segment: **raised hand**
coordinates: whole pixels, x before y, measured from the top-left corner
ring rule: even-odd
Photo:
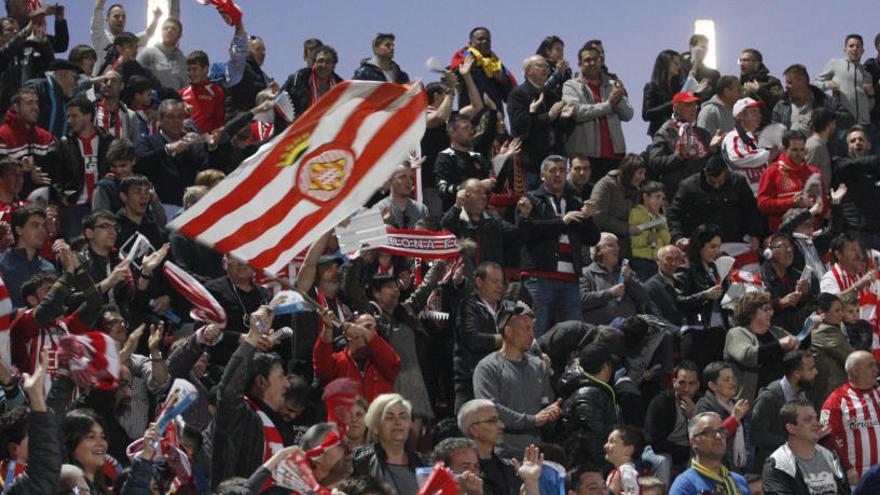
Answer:
[[[542,91],[537,98],[530,103],[529,109],[530,113],[536,113],[540,109],[542,104],[544,100],[544,95]]]
[[[39,364],[32,375],[27,373],[22,373],[23,379],[22,387],[28,400],[30,409],[37,412],[43,412],[47,411],[45,400],[44,384],[48,366],[48,351],[44,349],[41,351]]]

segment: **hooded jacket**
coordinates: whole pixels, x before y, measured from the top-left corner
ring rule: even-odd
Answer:
[[[800,469],[794,454],[787,442],[771,454],[764,466],[762,475],[764,490],[767,495],[807,495],[811,493],[804,480],[804,474]],[[817,444],[815,456],[822,456],[831,467],[838,495],[848,495],[850,491],[849,483],[838,458],[833,452]]]
[[[580,462],[604,465],[605,455],[603,446],[619,417],[615,393],[610,385],[580,370],[568,372],[561,377],[559,383],[559,396],[565,398],[562,407],[563,414],[561,422],[564,440],[563,445],[568,459],[576,459]]]
[[[390,82],[401,84],[405,84],[409,82],[409,75],[401,69],[397,63],[392,60],[391,63],[392,70],[396,76],[395,80],[388,81],[384,73],[380,67],[373,63],[374,58],[366,58],[361,60],[360,66],[356,69],[352,78],[354,80],[361,80],[385,82]]]
[[[828,95],[816,86],[810,85],[809,88],[812,99],[812,109],[823,107],[834,112],[837,126],[842,129],[851,127],[854,123],[853,115],[842,105],[839,98],[833,95]],[[787,90],[776,103],[772,111],[772,122],[781,123],[787,128],[791,128],[791,117],[792,105],[790,93]]]
[[[54,136],[38,125],[28,126],[14,110],[7,110],[4,123],[0,128],[0,154],[4,154],[19,160],[27,156],[32,156],[36,164],[53,179],[57,178],[57,165],[56,144]],[[34,187],[28,174],[22,194],[30,192]]]

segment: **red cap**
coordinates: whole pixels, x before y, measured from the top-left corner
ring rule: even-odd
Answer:
[[[672,101],[673,104],[684,103],[693,103],[698,102],[701,100],[692,93],[693,92],[687,91],[683,92],[679,92],[674,95]]]

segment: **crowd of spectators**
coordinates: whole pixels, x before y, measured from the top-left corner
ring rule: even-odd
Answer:
[[[414,495],[436,460],[452,470],[461,493],[470,495],[871,494],[880,487],[880,394],[878,381],[880,280],[880,104],[880,58],[867,58],[861,35],[845,35],[842,52],[813,77],[796,61],[774,78],[757,48],[741,50],[738,74],[722,74],[704,64],[708,39],[694,34],[684,50],[659,51],[641,105],[652,143],[645,150],[628,149],[623,130],[635,117],[630,95],[599,40],[588,40],[565,56],[565,41],[548,35],[520,65],[493,52],[490,28],[474,27],[437,82],[427,83],[427,125],[417,157],[400,165],[367,204],[397,230],[448,230],[459,240],[460,258],[437,261],[368,250],[351,259],[341,253],[334,232],[326,232],[289,266],[289,277],[316,305],[306,311],[276,315],[269,303],[278,286],[242,260],[210,249],[165,226],[293,122],[275,108],[279,93],[289,95],[295,121],[338,83],[338,51],[320,39],[303,42],[303,66],[283,80],[262,68],[272,49],[227,11],[233,2],[213,0],[233,26],[228,60],[211,61],[203,50],[180,51],[184,28],[177,0],[160,26],[160,10],[143,33],[128,30],[124,6],[95,0],[88,45],[71,46],[64,5],[51,6],[32,17],[27,0],[7,0],[0,35],[0,275],[8,296],[0,298],[0,470],[3,493],[82,494],[283,493],[276,471],[299,448],[320,485],[337,493]],[[85,386],[59,358],[65,335],[101,331],[119,346],[120,374],[116,388]],[[171,260],[205,287],[227,312],[226,328],[191,320],[189,302],[175,290],[161,266]],[[410,84],[406,70],[395,62],[395,34],[377,34],[351,79]],[[191,383],[197,400],[176,422],[173,446],[154,423],[175,379]],[[321,398],[323,388],[341,377],[358,385],[350,423],[339,431]],[[145,46],[158,29],[161,41]]]

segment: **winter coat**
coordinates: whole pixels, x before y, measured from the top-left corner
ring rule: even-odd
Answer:
[[[764,465],[762,478],[765,494],[770,495],[810,495],[810,491],[804,480],[804,476],[788,443],[785,443],[780,447],[769,457]],[[847,477],[836,454],[817,444],[815,455],[824,457],[828,464],[832,469],[838,495],[850,495],[850,487]]]
[[[559,394],[563,399],[561,425],[563,433],[563,445],[568,459],[573,459],[584,464],[604,465],[605,460],[604,445],[619,417],[615,393],[611,386],[581,371],[569,371],[561,377],[559,383]]]
[[[712,153],[709,148],[711,141],[712,134],[698,125],[694,129],[707,151],[706,157],[689,156],[687,160],[683,160],[677,150],[679,139],[679,125],[675,120],[671,119],[664,123],[654,135],[650,146],[649,144],[647,166],[652,176],[660,180],[664,185],[667,198],[673,198],[684,180],[700,172]]]
[[[571,118],[574,126],[569,135],[566,145],[566,149],[569,154],[576,153],[582,153],[589,157],[601,157],[601,126],[600,122],[603,117],[607,120],[607,124],[613,146],[613,154],[622,154],[626,152],[626,145],[622,128],[621,122],[627,122],[632,119],[634,111],[628,100],[628,96],[622,96],[616,105],[612,106],[608,101],[608,97],[614,87],[608,76],[603,74],[600,90],[601,101],[596,102],[591,91],[581,77],[567,81],[563,84],[563,95],[562,100],[567,104],[575,104],[574,113]]]

